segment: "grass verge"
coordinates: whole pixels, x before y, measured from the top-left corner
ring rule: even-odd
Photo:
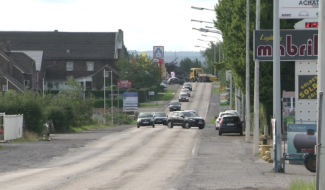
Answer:
[[[4,150],[5,148],[5,146],[0,146],[0,150]]]
[[[72,128],[68,131],[73,133],[76,132],[82,132],[86,130],[97,129],[105,128],[109,127],[111,127],[103,124],[92,124],[94,125],[89,125],[76,128]]]
[[[220,103],[220,106],[229,106],[229,103]]]
[[[173,98],[174,94],[175,93],[166,93],[164,94],[156,94],[154,97],[154,101],[164,101],[171,100]]]
[[[216,93],[220,93],[220,88],[217,88],[213,91]]]
[[[154,103],[139,103],[139,107],[154,107],[158,106],[157,107],[162,105],[160,104],[156,103],[158,104]]]
[[[316,182],[314,181],[308,181],[301,179],[295,179],[297,180],[293,180],[290,185],[290,189],[288,190],[314,190],[316,187]]]

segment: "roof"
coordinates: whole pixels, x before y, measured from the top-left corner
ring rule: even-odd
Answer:
[[[13,52],[11,53],[10,53],[14,61],[14,66],[20,70],[23,73],[31,74],[33,71],[33,66],[35,62],[35,60],[34,60],[30,57],[24,53],[20,52]]]
[[[10,42],[10,50],[13,51],[22,50],[35,51],[35,50],[44,52],[44,59],[116,59],[115,53],[116,49],[116,38],[117,32],[60,32],[56,31],[52,32],[41,32],[19,31],[0,31],[0,42],[6,43]]]

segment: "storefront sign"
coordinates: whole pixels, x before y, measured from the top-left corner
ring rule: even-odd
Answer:
[[[280,60],[283,61],[311,60],[316,60],[318,55],[318,30],[280,30]],[[254,60],[265,61],[273,61],[273,30],[259,30],[254,32]]]
[[[131,88],[132,85],[130,84],[132,84],[131,81],[132,80],[118,80],[118,87],[121,88]]]
[[[293,19],[318,18],[319,14],[319,0],[280,0],[279,3],[279,18],[282,19]]]

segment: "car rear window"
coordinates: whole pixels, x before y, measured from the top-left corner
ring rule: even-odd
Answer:
[[[226,122],[238,122],[239,121],[239,117],[223,117],[223,121]]]
[[[169,104],[174,105],[179,105],[179,102],[172,102]]]

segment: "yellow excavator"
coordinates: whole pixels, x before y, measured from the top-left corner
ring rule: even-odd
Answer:
[[[219,80],[215,75],[209,74],[204,74],[203,69],[201,68],[191,68],[190,73],[190,81],[195,82],[208,82],[219,81]]]

